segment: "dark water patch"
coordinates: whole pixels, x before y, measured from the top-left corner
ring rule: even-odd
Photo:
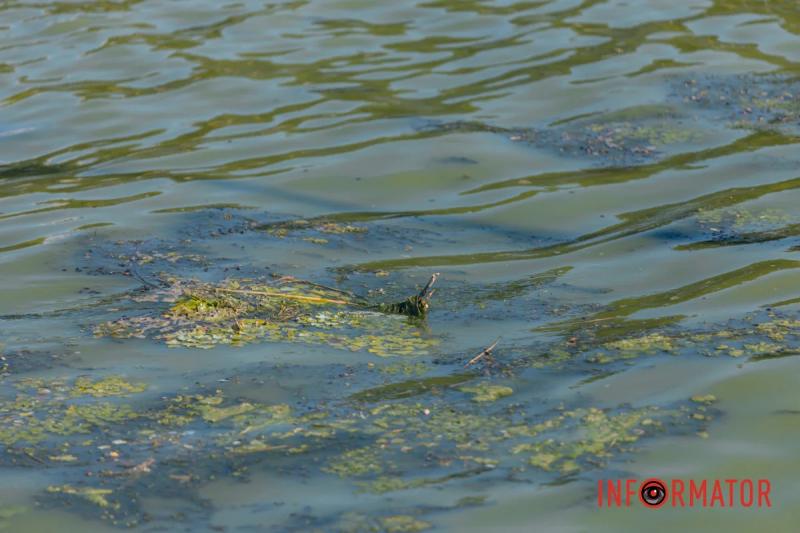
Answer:
[[[602,311],[587,317],[548,325],[544,328],[548,331],[557,331],[568,334],[591,331],[596,335],[603,336],[603,330],[610,328],[619,328],[625,318],[642,310],[668,307],[721,291],[782,270],[800,268],[800,261],[775,259],[752,264],[745,267],[699,281],[670,290],[637,297],[618,300],[607,305]],[[675,317],[664,317],[659,319],[652,319],[652,325],[663,325],[664,321],[674,321]],[[637,321],[636,326],[641,327],[642,321]]]
[[[631,167],[593,168],[577,171],[550,172],[526,177],[499,181],[468,190],[463,194],[470,194],[511,187],[560,187],[570,185],[578,185],[588,187],[631,182],[650,178],[660,172],[672,169],[684,169],[711,160],[741,153],[747,153],[770,147],[794,144],[798,142],[797,137],[770,130],[760,130],[748,134],[726,145],[672,155],[658,162]]]
[[[350,399],[360,402],[373,403],[382,401],[404,399],[429,393],[433,393],[465,383],[475,378],[475,374],[467,373],[436,377],[424,378],[393,383],[360,391],[351,395]]]
[[[800,177],[762,185],[732,188],[714,192],[681,202],[663,205],[618,215],[622,222],[575,238],[571,241],[532,249],[463,254],[444,256],[433,256],[384,260],[365,263],[352,267],[361,270],[392,269],[414,267],[452,266],[533,259],[565,254],[660,228],[695,215],[702,210],[713,210],[729,207],[770,194],[785,191],[790,191],[800,187]]]

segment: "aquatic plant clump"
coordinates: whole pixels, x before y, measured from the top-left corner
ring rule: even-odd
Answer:
[[[408,318],[423,318],[427,314],[434,278],[419,293],[395,304],[370,304],[363,299],[339,290],[290,278],[271,284],[257,281],[230,280],[217,284],[197,282],[183,282],[151,294],[149,298],[162,306],[145,315],[125,317],[100,324],[94,330],[95,335],[117,338],[152,338],[160,340],[171,347],[211,348],[222,344],[238,346],[259,341],[290,342],[325,345],[352,351],[364,350],[380,356],[425,354],[439,342]]]

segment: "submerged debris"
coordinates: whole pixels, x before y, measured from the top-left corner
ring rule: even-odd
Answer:
[[[491,363],[494,362],[492,354],[493,351],[500,339],[499,338],[492,343],[492,344],[485,348],[479,353],[467,362],[464,366],[467,367],[473,365],[482,360],[487,361]]]

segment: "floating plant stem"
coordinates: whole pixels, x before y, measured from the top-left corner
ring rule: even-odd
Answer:
[[[327,303],[341,305],[360,305],[350,301],[333,299],[313,296],[308,296],[288,294],[277,291],[251,290],[243,289],[218,288],[213,289],[216,290],[214,291],[240,294],[271,297],[294,300],[308,301],[322,303]]]
[[[251,289],[239,289],[218,287],[213,290],[218,292],[271,297],[283,299],[340,305],[347,305],[366,308],[386,313],[397,314],[402,314],[410,317],[423,318],[427,316],[430,300],[435,292],[433,286],[438,278],[439,274],[435,272],[420,292],[400,302],[388,304],[384,303],[373,305],[368,304],[361,298],[336,289],[329,288],[312,282],[291,279],[287,280],[294,283],[302,283],[328,290],[333,290],[338,293],[349,296],[348,300],[305,295],[289,294],[278,291],[257,290]]]
[[[500,337],[489,346],[483,349],[479,354],[474,357],[463,366],[467,367],[477,363],[480,359],[486,358],[491,361],[492,357],[491,353],[498,343],[500,339]]]

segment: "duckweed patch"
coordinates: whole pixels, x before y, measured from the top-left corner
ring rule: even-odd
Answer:
[[[122,396],[142,392],[148,387],[143,383],[132,383],[119,376],[111,376],[94,381],[87,377],[78,377],[75,381],[71,394],[74,397],[89,395],[95,397]]]
[[[363,432],[374,437],[373,445],[343,452],[330,460],[324,469],[341,477],[353,478],[362,491],[384,493],[446,483],[453,479],[475,475],[499,468],[520,468],[525,464],[544,471],[566,474],[598,467],[620,453],[631,451],[632,445],[644,437],[661,432],[667,426],[697,431],[705,428],[696,424],[710,422],[714,415],[703,405],[693,406],[689,403],[670,409],[655,407],[631,408],[622,406],[614,410],[593,408],[559,409],[539,420],[530,420],[500,409],[489,412],[460,409],[436,402],[432,404],[393,404],[376,407],[368,412]],[[439,473],[433,477],[421,477],[411,474],[423,470]]]
[[[510,387],[498,385],[493,385],[486,382],[482,382],[476,385],[464,386],[459,388],[460,391],[468,393],[472,396],[472,400],[476,402],[493,402],[513,394],[513,389]]]
[[[496,401],[512,393],[511,389],[485,379],[473,386],[450,384],[448,394],[477,400],[457,403],[426,386],[412,398],[388,400],[375,396],[373,404],[343,402],[337,405],[294,407],[234,397],[219,388],[142,401],[136,409],[129,403],[108,403],[107,398],[127,402],[146,390],[116,378],[81,378],[77,380],[18,380],[16,397],[0,402],[1,441],[9,447],[5,460],[53,463],[74,472],[63,484],[47,488],[48,503],[83,502],[81,512],[120,524],[136,524],[144,518],[134,496],[145,481],[151,494],[181,493],[226,471],[244,474],[251,465],[309,465],[309,453],[323,461],[313,468],[324,474],[351,480],[355,489],[379,494],[438,485],[500,469],[523,471],[527,467],[558,474],[589,470],[629,450],[642,438],[670,427],[672,431],[703,432],[715,413],[705,403],[691,402],[671,408],[641,407],[552,409],[532,416]],[[420,478],[421,470],[431,474]]]
[[[218,284],[195,282],[177,283],[168,289],[153,292],[149,298],[158,305],[148,314],[117,319],[100,324],[94,330],[95,335],[116,338],[152,338],[164,342],[167,346],[208,349],[223,344],[238,346],[260,341],[289,342],[326,345],[345,350],[369,352],[380,356],[403,355],[425,355],[439,340],[427,334],[424,329],[400,315],[418,316],[427,312],[427,301],[417,294],[398,304],[367,305],[364,300],[338,290],[292,279],[271,284],[250,280],[228,280]]]

